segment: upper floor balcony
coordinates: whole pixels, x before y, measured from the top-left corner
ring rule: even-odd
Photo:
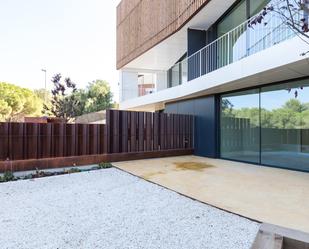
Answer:
[[[269,12],[264,18],[262,23],[257,22],[256,15],[246,20],[239,25],[223,34],[218,38],[210,42],[202,48],[188,56],[188,49],[177,63],[167,70],[152,70],[151,74],[155,75],[154,80],[151,85],[152,89],[146,93],[152,95],[153,102],[159,103],[163,103],[169,100],[175,100],[186,95],[184,89],[193,88],[196,81],[203,79],[204,88],[212,87],[212,82],[208,81],[214,73],[223,72],[232,74],[235,72],[226,69],[234,70],[232,66],[246,61],[250,61],[250,58],[259,58],[255,63],[257,72],[260,64],[267,64],[270,54],[257,57],[256,55],[260,54],[264,51],[272,51],[268,49],[275,47],[288,40],[292,40],[297,36],[294,30],[283,20],[281,16],[274,12]],[[134,81],[129,81],[127,85],[123,84],[122,89],[123,93],[127,91],[132,92],[127,97],[123,94],[121,100],[123,104],[124,108],[131,108],[138,103],[148,105],[150,102],[151,96],[138,101],[134,104],[130,99],[141,97],[138,94],[139,85],[136,89],[131,83]],[[297,11],[294,15],[295,21],[304,18],[304,14]],[[173,90],[181,93],[173,97]],[[165,96],[165,100],[161,98],[156,98],[157,95]],[[299,55],[296,48],[292,53]],[[193,93],[192,91],[187,91],[188,96]],[[141,74],[136,70],[137,75]],[[252,67],[251,63],[247,66]],[[222,80],[221,84],[226,83]],[[278,56],[276,53],[272,55]],[[135,72],[132,68],[131,72]]]
[[[195,79],[236,62],[256,53],[260,52],[264,50],[280,43],[296,36],[296,32],[291,27],[287,25],[277,13],[269,12],[261,24],[256,22],[257,15],[247,20],[201,49],[172,66],[167,72],[168,82],[168,87],[172,87],[187,83]],[[304,16],[299,13],[295,13],[295,19],[299,20]]]

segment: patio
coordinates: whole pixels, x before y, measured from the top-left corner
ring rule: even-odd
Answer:
[[[261,222],[265,222],[306,232],[309,232],[309,174],[300,172],[286,170],[216,159],[212,159],[193,156],[182,156],[159,159],[153,159],[114,163],[116,167],[175,191],[192,198],[214,206]]]

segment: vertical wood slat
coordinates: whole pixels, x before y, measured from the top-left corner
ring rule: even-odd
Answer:
[[[52,137],[53,157],[63,157],[65,154],[65,142],[64,144],[65,138],[64,140],[65,134],[65,124],[61,123],[55,123],[54,125],[53,123],[52,136]]]
[[[179,117],[179,148],[184,148],[184,135],[183,137],[184,132],[184,128],[183,124],[184,126],[183,121],[184,123],[183,118],[185,116],[181,115]]]
[[[100,125],[99,130],[100,128],[100,137],[99,154],[107,154],[107,141],[106,136],[107,138],[106,133],[106,125]]]
[[[154,129],[153,122],[153,114],[151,113],[146,113],[146,119],[145,117],[146,123],[145,121],[146,133],[146,151],[150,151],[153,150],[152,141],[153,141],[152,130]]]
[[[77,124],[76,140],[78,140],[77,145],[77,154],[80,155],[85,155],[89,154],[87,152],[89,148],[88,143],[88,125],[86,124]]]
[[[66,132],[66,156],[73,156],[77,155],[76,150],[76,136],[75,136],[77,128],[76,130],[76,127],[78,126],[74,125],[66,124],[66,128],[65,126]]]
[[[159,148],[159,134],[160,136],[159,131],[160,127],[159,126],[160,123],[158,122],[160,121],[159,116],[160,118],[159,113],[154,113],[153,118],[153,150],[158,150]]]
[[[22,123],[10,123],[9,126],[9,159],[12,160],[20,160],[24,159],[24,148],[23,144],[24,136],[24,124]]]
[[[159,133],[160,138],[159,145],[159,150],[164,150],[165,148],[165,114],[161,114],[159,117],[159,124],[160,128]]]
[[[179,115],[174,115],[174,121],[175,137],[175,142],[174,147],[175,149],[180,148],[180,144],[179,142],[180,136],[179,131],[180,133],[180,127],[179,129],[180,124],[179,121],[180,123]]]
[[[38,124],[34,123],[25,123],[24,126],[24,154],[25,152],[24,157],[26,159],[33,159],[38,158],[38,135],[39,130],[37,129],[39,128]]]
[[[39,150],[38,155],[39,153],[39,158],[48,158],[52,157],[51,145],[52,141],[51,142],[52,134],[52,124],[39,124]]]
[[[192,126],[191,122],[192,122],[190,118],[190,116],[188,116],[187,119],[187,148],[193,147],[192,146],[192,139],[191,134]]]
[[[144,123],[144,113],[142,112],[140,112],[136,115],[138,115],[138,150],[139,152],[144,151],[144,128],[145,130]]]
[[[111,135],[111,123],[112,119],[111,114],[112,111],[110,110],[106,110],[106,124],[104,133],[105,137],[105,146],[106,153],[111,153],[112,144]]]
[[[133,151],[131,149],[131,112],[127,112],[128,116],[127,118],[128,124],[128,152],[129,152]]]
[[[57,123],[41,124],[11,123],[0,123],[0,160],[5,160],[8,156],[10,160],[19,160],[41,158],[62,157],[100,154],[166,150],[171,149],[192,148],[193,134],[192,128],[193,124],[191,116],[160,113],[151,113],[119,111],[109,110],[107,113],[106,125],[92,124],[61,124]]]
[[[120,152],[119,147],[120,143],[119,142],[120,135],[119,137],[119,111],[117,110],[113,110],[111,113],[111,122],[112,120],[111,129],[112,129],[111,131],[112,137],[111,135],[112,143],[112,153],[118,153]]]
[[[0,160],[7,160],[5,159],[9,158],[9,123],[0,123]]]
[[[128,133],[128,112],[121,112],[121,151],[122,153],[127,152],[128,152],[128,144],[129,140]]]
[[[99,152],[99,140],[100,134],[99,125],[95,124],[90,124],[89,127],[89,150],[88,154],[91,155],[98,154]]]
[[[137,113],[133,112],[130,113],[131,118],[130,123],[131,127],[130,128],[131,137],[130,138],[131,152],[135,152],[137,151],[136,138],[137,122],[136,123],[137,119]]]
[[[171,149],[173,148],[174,140],[173,122],[173,114],[169,114],[167,118],[167,138],[168,138],[166,142],[167,142],[167,149]]]

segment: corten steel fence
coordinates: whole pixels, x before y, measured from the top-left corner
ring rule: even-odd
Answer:
[[[193,131],[194,117],[187,115],[122,111],[114,110],[107,110],[106,115],[106,124],[75,124],[53,123],[42,124],[36,123],[0,123],[0,163],[4,161],[10,161],[36,159],[77,157],[82,156],[119,154],[123,155],[132,153],[155,152],[174,150],[178,150],[192,149],[193,145]]]

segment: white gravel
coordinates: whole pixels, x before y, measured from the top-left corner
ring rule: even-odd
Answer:
[[[33,180],[20,181],[0,184],[0,248],[54,248],[80,248],[84,249],[105,248],[112,249],[116,248],[171,249],[175,248],[180,249],[208,248],[249,249],[259,228],[259,224],[200,203],[115,169],[107,169],[98,171],[51,177]]]

